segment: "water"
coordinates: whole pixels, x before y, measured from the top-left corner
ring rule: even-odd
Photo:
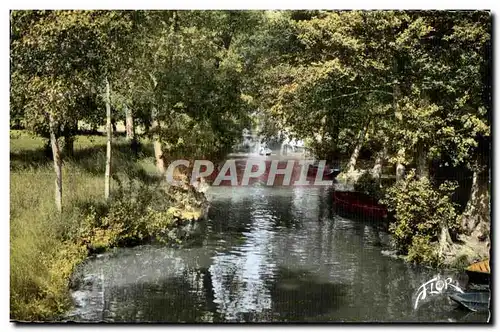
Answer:
[[[88,260],[82,268],[85,279],[72,294],[77,307],[68,315],[68,319],[84,321],[209,322],[274,322],[278,321],[339,322],[456,322],[463,321],[486,322],[489,314],[468,312],[459,308],[443,294],[428,298],[417,310],[413,309],[415,294],[420,285],[437,275],[438,271],[410,266],[381,252],[388,249],[389,237],[380,225],[371,221],[350,220],[334,214],[331,204],[331,193],[325,188],[286,187],[276,188],[259,186],[247,188],[213,187],[207,192],[211,203],[209,219],[203,227],[203,235],[181,248],[170,248],[153,246],[119,249]],[[465,275],[447,273],[463,285]]]

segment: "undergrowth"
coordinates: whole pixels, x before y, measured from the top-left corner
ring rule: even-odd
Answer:
[[[173,231],[187,219],[199,219],[202,215],[205,202],[204,196],[189,188],[167,187],[159,182],[157,177],[146,170],[145,165],[150,169],[154,169],[153,159],[145,153],[131,158],[127,146],[118,141],[113,152],[112,164],[113,168],[112,195],[108,202],[104,202],[104,167],[105,150],[101,144],[103,137],[77,137],[73,158],[64,158],[63,173],[63,211],[60,215],[54,207],[54,174],[51,160],[44,155],[44,141],[22,132],[12,132],[11,137],[10,209],[10,319],[29,321],[58,319],[71,305],[68,286],[71,274],[75,266],[93,252],[105,250],[114,246],[132,245],[146,241],[179,242],[178,233]]]

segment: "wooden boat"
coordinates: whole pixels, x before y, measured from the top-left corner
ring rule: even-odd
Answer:
[[[489,310],[490,298],[490,292],[468,292],[464,293],[456,293],[449,296],[452,300],[458,303],[464,307],[472,311],[477,312],[483,312]]]
[[[469,278],[469,283],[478,284],[489,284],[491,272],[490,273],[489,259],[472,264],[466,268],[466,272]]]
[[[382,219],[387,217],[387,208],[383,205],[379,204],[377,200],[370,196],[360,192],[338,192],[337,190],[334,194],[334,201],[336,208],[340,209],[345,212],[358,215],[365,217],[378,219]]]

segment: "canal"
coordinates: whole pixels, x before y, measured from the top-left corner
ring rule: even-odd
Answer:
[[[330,189],[323,187],[280,187],[253,186],[249,187],[211,187],[207,193],[211,206],[208,220],[201,226],[200,235],[176,248],[147,245],[133,248],[119,248],[89,259],[80,267],[82,279],[72,294],[76,306],[66,319],[81,321],[136,322],[420,322],[456,322],[461,321],[486,322],[488,314],[472,313],[461,309],[444,295],[429,297],[415,311],[414,307],[415,295],[420,286],[438,274],[447,275],[464,284],[465,274],[411,266],[386,254],[390,239],[384,226],[370,220],[353,220],[336,215],[333,209]]]

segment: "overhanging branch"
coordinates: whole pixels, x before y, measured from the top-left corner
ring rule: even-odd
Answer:
[[[347,94],[340,95],[325,99],[325,101],[328,101],[337,99],[351,96],[366,93],[373,93],[373,92],[386,94],[389,95],[393,95],[393,93],[381,90],[365,90],[363,91],[359,91]]]

